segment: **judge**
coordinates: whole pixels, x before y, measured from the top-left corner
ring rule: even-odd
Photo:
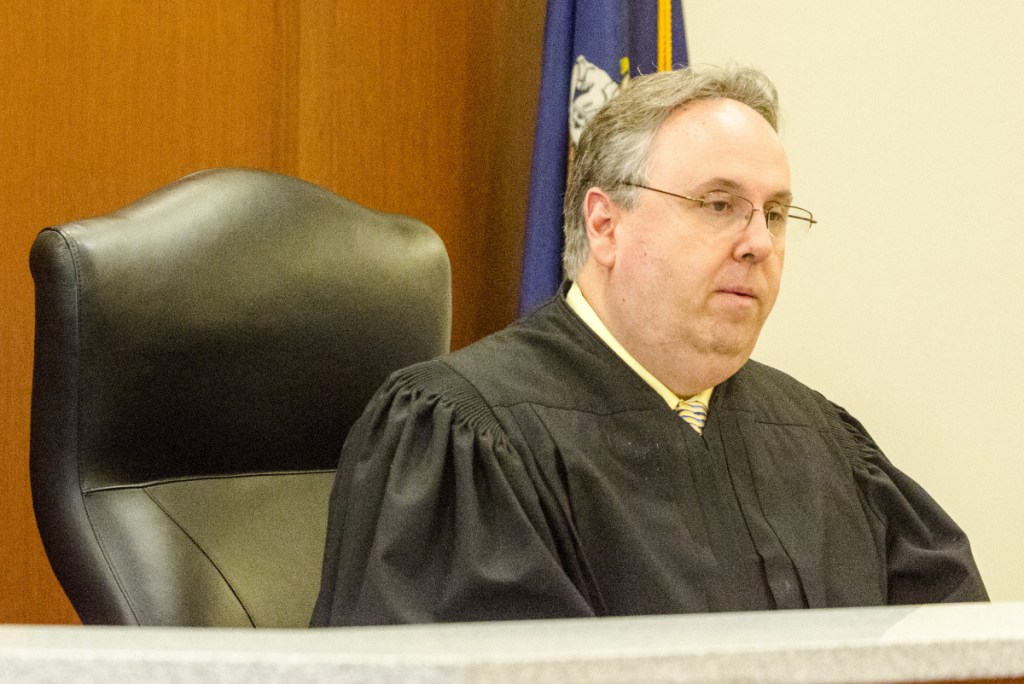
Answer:
[[[312,624],[339,625],[625,615],[987,600],[965,534],[924,490],[889,461],[859,422],[845,410],[787,375],[748,358],[778,294],[786,245],[815,222],[810,212],[795,206],[786,154],[777,132],[777,95],[767,78],[752,69],[703,67],[638,77],[587,125],[577,151],[565,200],[565,283],[554,298],[514,325],[456,353],[399,371],[378,391],[345,443],[332,496],[321,588]]]

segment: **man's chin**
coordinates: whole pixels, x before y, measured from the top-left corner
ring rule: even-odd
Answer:
[[[727,379],[737,372],[747,361],[752,353],[754,346],[753,342],[749,341],[715,339],[704,348],[705,387],[712,387]]]

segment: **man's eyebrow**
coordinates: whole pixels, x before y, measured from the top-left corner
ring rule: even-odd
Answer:
[[[744,186],[732,179],[724,177],[716,177],[703,182],[698,185],[698,192],[704,192],[719,189],[742,196],[745,191]],[[769,201],[775,201],[783,204],[787,204],[792,201],[793,195],[791,191],[787,190],[780,190],[770,196]]]
[[[731,192],[737,192],[742,191],[742,186],[737,182],[731,179],[723,177],[716,177],[706,180],[698,185],[698,189],[702,191],[707,191],[719,189]]]

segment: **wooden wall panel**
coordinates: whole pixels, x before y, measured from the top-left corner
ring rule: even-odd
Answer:
[[[358,0],[221,0],[215,3],[169,0],[159,3],[7,0],[0,16],[0,145],[0,205],[4,212],[0,262],[0,622],[74,622],[74,614],[49,570],[32,518],[27,469],[34,296],[26,259],[33,237],[43,227],[109,211],[190,172],[217,166],[254,166],[303,177],[377,209],[413,214],[437,229],[452,254],[454,286],[454,347],[462,346],[509,322],[514,315],[531,140],[538,82],[544,1],[500,4],[445,0],[395,4]]]
[[[434,227],[446,242],[453,262],[454,312],[453,346],[460,347],[514,318],[542,36],[543,1],[524,3],[435,2],[391,4],[385,11],[373,3],[309,2],[303,24],[301,112],[299,129],[300,175],[378,209],[414,215]],[[342,64],[359,64],[358,70],[338,71]]]

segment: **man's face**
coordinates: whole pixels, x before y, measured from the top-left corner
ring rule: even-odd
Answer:
[[[750,356],[762,327],[778,296],[784,253],[784,242],[769,235],[761,209],[767,201],[790,201],[790,180],[787,158],[777,134],[761,116],[747,106],[732,100],[723,99],[693,102],[671,115],[655,138],[645,185],[696,199],[718,189],[748,199],[756,209],[746,228],[724,233],[711,230],[700,218],[699,204],[648,190],[639,190],[638,205],[630,212],[615,206],[614,266],[608,270],[608,296],[620,329],[612,331],[641,362],[682,351],[711,362],[716,358],[735,370]]]

